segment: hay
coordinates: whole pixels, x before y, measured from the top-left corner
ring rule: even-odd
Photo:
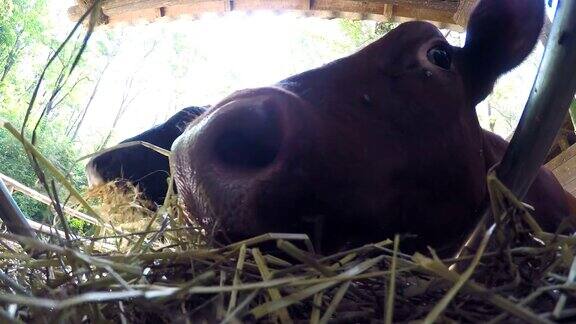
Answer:
[[[8,123],[3,123],[48,173],[70,191],[77,205],[86,209],[103,224],[95,237],[80,239],[68,234],[69,239],[25,238],[6,233],[0,235],[0,317],[7,322],[117,322],[121,323],[158,322],[311,322],[315,323],[340,322],[518,322],[543,323],[561,319],[575,320],[576,314],[574,298],[576,271],[574,253],[575,237],[543,232],[530,214],[530,209],[513,197],[492,173],[487,177],[495,225],[481,231],[484,235],[479,246],[459,259],[440,260],[431,249],[428,256],[418,253],[412,256],[402,253],[402,242],[398,237],[329,256],[315,256],[310,238],[301,234],[268,234],[222,247],[210,245],[209,231],[194,224],[184,213],[170,185],[164,205],[152,212],[136,188],[126,184],[119,187],[114,183],[95,189],[84,198],[51,163]],[[261,247],[276,243],[276,253]],[[20,242],[25,249],[13,243]]]
[[[124,191],[117,198],[118,190],[111,185],[90,194],[92,200],[100,192],[103,203],[96,209],[105,220],[121,216],[124,223],[132,219],[136,225],[138,215],[146,221],[133,228],[141,233],[92,238],[117,246],[117,250],[104,253],[96,252],[88,242],[76,241],[56,245],[44,241],[1,234],[1,251],[0,293],[1,315],[6,322],[107,322],[130,323],[153,322],[171,323],[176,322],[308,322],[319,323],[360,322],[519,322],[544,323],[562,319],[574,320],[576,313],[574,299],[576,271],[573,237],[542,232],[525,206],[514,199],[498,180],[490,175],[489,184],[498,224],[487,231],[477,252],[457,259],[441,260],[432,252],[410,256],[402,253],[402,242],[398,237],[329,256],[314,255],[310,250],[310,242],[305,235],[285,234],[269,234],[220,248],[210,247],[200,228],[193,228],[183,216],[175,196],[169,195],[167,205],[153,212],[144,208],[136,190]],[[14,246],[14,240],[43,253],[33,258]],[[268,253],[260,246],[274,241],[278,252]],[[450,270],[450,265],[456,265],[461,271]]]
[[[146,227],[155,213],[152,211],[153,205],[143,198],[142,194],[139,189],[128,182],[122,182],[116,181],[90,188],[86,195],[86,199],[94,204],[96,212],[100,215],[105,222],[111,223],[114,227],[124,231],[136,232]],[[151,229],[158,230],[160,224],[154,222]]]

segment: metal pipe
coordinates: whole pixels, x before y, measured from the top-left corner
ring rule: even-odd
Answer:
[[[28,222],[12,197],[6,186],[0,178],[0,217],[10,232],[18,235],[30,237],[35,237],[34,231],[33,231]]]
[[[576,91],[576,0],[563,1],[559,0],[557,5],[556,14],[541,63],[529,97],[518,125],[502,160],[495,170],[498,177],[519,199],[523,199],[535,178],[549,151],[568,111],[571,102]],[[479,222],[455,257],[463,256],[469,248],[474,250],[478,245],[487,228],[491,213],[487,206]]]
[[[561,126],[576,91],[576,0],[559,1],[553,26],[532,90],[518,125],[500,165],[495,169],[498,177],[518,198],[522,199],[530,187],[546,157]]]

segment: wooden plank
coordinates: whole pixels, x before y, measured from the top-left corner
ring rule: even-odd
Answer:
[[[102,3],[102,9],[104,13],[109,16],[124,14],[143,10],[152,9],[167,8],[172,6],[181,5],[189,5],[204,1],[202,0],[107,0]]]
[[[295,15],[299,15],[305,17],[314,17],[324,19],[329,19],[342,18],[354,20],[369,20],[389,22],[394,20],[387,19],[380,13],[373,13],[351,12],[342,11],[324,10],[309,10],[305,11],[299,10],[286,10],[282,13],[289,13]]]
[[[394,5],[392,4],[385,4],[384,7],[382,14],[384,20],[386,21],[390,21],[393,19],[394,13]]]
[[[52,206],[52,200],[47,196],[35,190],[28,187],[9,177],[5,175],[0,173],[0,178],[8,185],[12,186],[14,190],[32,198],[47,205]],[[85,214],[66,206],[62,206],[63,212],[69,215],[85,221],[92,224],[100,225],[97,219],[91,216]],[[106,228],[112,229],[109,224]]]
[[[102,9],[106,15],[114,15],[126,13],[132,11],[136,11],[146,9],[176,6],[179,5],[188,5],[204,1],[202,0],[107,0],[102,3]],[[382,4],[386,4],[404,6],[404,5],[421,8],[443,11],[456,12],[459,6],[459,0],[352,0],[364,3],[375,2]]]
[[[234,6],[233,10],[243,11],[262,10],[308,10],[309,6],[309,0],[234,0]]]
[[[172,18],[177,18],[181,16],[199,16],[205,13],[224,13],[229,11],[229,0],[219,0],[217,1],[204,1],[188,5],[179,5],[166,8],[165,13],[166,16]]]
[[[33,230],[48,235],[60,237],[60,238],[65,239],[66,236],[64,231],[55,228],[51,226],[39,223],[29,219],[27,219],[28,222]]]
[[[465,28],[467,26],[469,18],[473,10],[476,6],[479,0],[461,0],[455,13],[453,17],[453,20],[456,24]]]
[[[5,175],[0,173],[0,179],[15,191],[19,192],[36,200],[48,205],[52,205],[50,198],[32,189]],[[36,222],[30,219],[25,219],[34,231],[49,235],[57,236],[63,239],[66,237],[64,232],[51,226]],[[87,215],[65,206],[62,210],[66,213],[77,218],[82,219],[88,222],[99,225],[96,219]],[[102,242],[97,242],[93,245],[100,251],[111,251],[115,250],[114,246],[108,243]],[[88,239],[80,237],[78,238],[85,242],[89,241]]]
[[[328,18],[342,17],[356,19],[372,19],[380,21],[394,21],[401,22],[418,19],[433,22],[439,27],[462,31],[462,28],[454,24],[453,17],[459,5],[459,0],[225,0],[221,1],[207,0],[105,0],[102,4],[104,23],[116,24],[141,20],[151,22],[165,16],[174,18],[184,15],[198,16],[206,12],[213,12],[220,13],[233,10],[269,10],[287,12],[300,10],[303,16],[312,16]],[[69,14],[72,19],[79,14],[86,5],[83,0],[77,0],[77,5],[69,8]],[[317,10],[321,12],[309,12]]]
[[[80,19],[94,3],[95,0],[76,0],[74,6],[69,7],[67,11],[69,17],[71,21],[76,22]],[[95,25],[104,25],[108,24],[108,17],[102,12],[100,12]],[[85,21],[87,24],[89,19],[87,18]]]
[[[52,236],[56,236],[62,239],[67,239],[64,231],[55,228],[51,226],[39,223],[32,220],[28,219],[28,222],[31,228],[35,231],[43,234]],[[94,247],[96,250],[104,252],[115,251],[117,250],[113,244],[102,242],[94,242]],[[86,244],[91,244],[90,240],[84,237],[73,236],[72,239],[78,239]]]
[[[563,186],[564,190],[573,195],[573,197],[576,193],[576,180],[574,180],[564,185]]]
[[[395,6],[407,6],[417,8],[451,12],[453,14],[457,11],[460,1],[458,0],[355,0],[353,1],[368,2],[374,2],[392,5]]]
[[[572,157],[562,164],[555,169],[551,170],[558,180],[563,186],[576,179],[576,156],[572,156]]]
[[[86,12],[87,9],[88,8],[82,5],[74,5],[76,6],[72,6],[67,10],[68,14],[70,20],[74,22],[79,20],[82,15]]]
[[[386,8],[386,4],[375,2],[363,2],[351,0],[315,0],[313,10],[325,11],[344,12],[366,14],[382,14]]]
[[[133,23],[138,21],[142,21],[151,22],[157,19],[161,18],[161,12],[159,8],[157,9],[147,9],[128,12],[123,13],[107,14],[109,23],[111,25],[115,25],[123,23]]]
[[[576,156],[576,145],[572,145],[566,150],[551,160],[547,163],[546,162],[546,167],[552,171],[553,171],[568,161],[575,156]]]
[[[421,20],[452,24],[454,24],[453,16],[453,12],[445,11],[435,10],[410,6],[396,6],[394,13],[395,17],[403,17],[408,18],[411,20]]]

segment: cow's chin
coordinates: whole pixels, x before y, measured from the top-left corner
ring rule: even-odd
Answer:
[[[330,255],[361,247],[370,244],[382,243],[388,239],[390,244],[384,247],[391,248],[391,243],[395,234],[400,234],[402,251],[409,254],[416,252],[428,252],[429,244],[425,238],[414,233],[396,233],[383,229],[376,229],[376,225],[361,221],[362,217],[351,218],[357,222],[351,221],[350,215],[340,215],[332,213],[316,213],[284,214],[277,210],[270,210],[257,216],[253,216],[250,221],[239,222],[231,215],[214,218],[208,223],[213,225],[209,233],[212,241],[218,246],[225,246],[258,237],[267,234],[276,234],[257,242],[256,246],[266,253],[270,253],[283,258],[287,256],[277,246],[277,240],[283,238],[290,241],[303,250],[307,250],[308,244],[301,239],[290,238],[280,234],[303,234],[307,235],[314,248],[314,252],[318,255]],[[456,238],[447,240],[444,245],[434,247],[438,255],[447,256],[453,253],[459,242]],[[385,226],[390,229],[395,226]]]
[[[208,241],[212,243],[214,247],[221,247],[251,239],[267,234],[274,234],[257,242],[256,246],[266,253],[271,253],[279,257],[287,257],[277,246],[277,239],[286,239],[305,251],[310,245],[301,238],[296,238],[292,235],[283,236],[282,234],[303,234],[307,235],[314,248],[314,252],[319,255],[330,255],[370,243],[374,243],[386,239],[382,237],[376,237],[368,235],[365,224],[355,224],[349,221],[342,227],[342,219],[336,215],[329,216],[329,213],[317,213],[306,211],[292,213],[277,209],[262,210],[257,215],[255,210],[237,206],[229,209],[242,212],[239,214],[225,213],[218,216],[214,215],[200,217],[196,217],[196,221],[202,224],[208,236]]]

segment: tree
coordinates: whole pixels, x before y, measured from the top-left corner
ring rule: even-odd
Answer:
[[[38,147],[40,151],[62,170],[72,170],[69,180],[79,188],[86,187],[86,182],[82,168],[75,161],[79,153],[64,135],[64,123],[57,121],[47,125],[43,125],[41,130],[43,135]],[[34,172],[20,143],[13,136],[3,129],[0,129],[0,172],[9,176],[29,187],[37,190],[41,190]],[[49,212],[48,207],[23,195],[16,194],[15,199],[25,215],[35,220],[40,221],[44,219]],[[0,118],[6,120],[15,125],[19,125],[22,121],[22,113],[17,109],[4,108],[0,112]]]
[[[345,19],[340,19],[340,25],[342,30],[352,42],[352,46],[355,48],[360,48],[372,42],[381,37],[396,27],[397,23],[381,22],[373,23],[371,22]]]
[[[52,56],[59,44],[59,40],[48,27],[46,0],[0,0],[0,8],[5,8],[0,13],[0,88],[0,118],[18,127],[23,124],[24,114],[28,108],[30,99],[48,57]],[[67,65],[79,44],[78,40],[62,52],[51,69],[46,70],[45,81],[39,89],[35,107],[42,107],[43,113],[50,115],[37,125],[38,137],[36,146],[54,165],[64,172],[69,171],[69,179],[77,188],[86,187],[85,177],[81,166],[75,162],[80,152],[65,135],[68,109],[75,107],[76,95],[79,89],[87,79],[83,73],[68,73]],[[40,191],[44,191],[30,162],[20,143],[7,131],[0,129],[0,171],[29,187]],[[20,194],[15,194],[15,199],[25,214],[29,217],[36,220],[52,219],[52,213],[47,206]],[[24,128],[26,135],[31,133],[36,123],[30,123]],[[37,119],[41,112],[32,110],[32,118]],[[62,200],[66,200],[66,196],[61,194]]]
[[[72,121],[67,125],[66,134],[72,141],[75,141],[88,113],[97,94],[103,78],[110,66],[113,60],[118,53],[122,38],[115,35],[112,31],[109,30],[104,33],[104,38],[96,41],[95,46],[95,53],[93,55],[104,58],[105,62],[103,68],[98,72],[95,83],[93,85],[86,103],[81,110],[70,119]]]
[[[7,77],[22,57],[23,51],[34,42],[42,41],[45,22],[43,21],[46,11],[46,0],[0,0],[0,8],[4,9],[0,14],[0,88],[5,81]]]
[[[112,125],[97,150],[100,150],[105,148],[112,137],[114,129],[115,129],[123,115],[124,115],[133,102],[139,95],[144,89],[137,89],[134,92],[135,86],[135,80],[139,73],[141,69],[145,66],[147,58],[153,53],[157,46],[157,42],[154,42],[150,48],[143,56],[139,65],[127,78],[122,96],[119,107],[114,117]]]

